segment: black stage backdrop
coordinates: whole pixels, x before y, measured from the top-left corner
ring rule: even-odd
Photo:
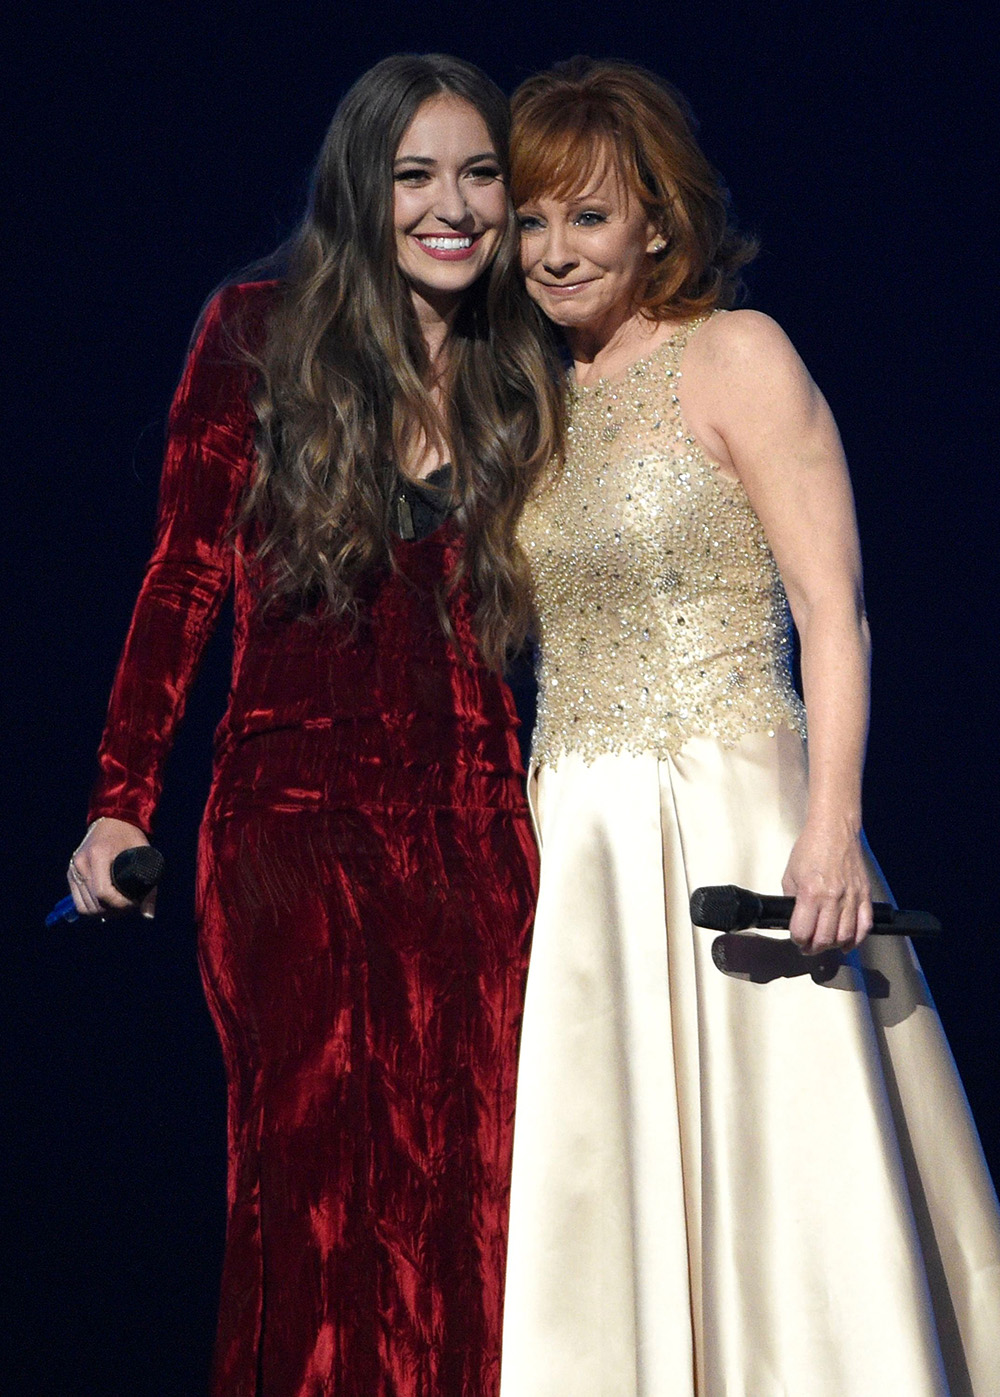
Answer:
[[[922,955],[995,1172],[1000,1164],[994,1081],[997,1054],[994,830],[994,473],[992,309],[994,139],[986,100],[994,77],[980,29],[987,7],[678,3],[364,4],[148,3],[22,7],[5,47],[13,172],[4,185],[5,220],[16,242],[6,257],[9,364],[3,377],[10,608],[4,753],[10,760],[5,894],[9,1103],[5,1115],[11,1334],[5,1391],[39,1397],[191,1397],[204,1390],[223,1234],[224,1104],[221,1063],[197,979],[190,885],[196,824],[207,785],[210,733],[225,697],[227,656],[221,639],[208,659],[169,772],[158,837],[171,865],[156,923],[42,931],[81,827],[107,691],[150,537],[165,411],[198,310],[213,286],[281,240],[298,215],[311,162],[338,97],[357,74],[390,51],[449,50],[482,64],[508,89],[534,69],[579,51],[640,61],[673,79],[693,101],[707,151],[729,180],[741,221],[763,239],[750,302],[784,324],[834,407],[854,470],[875,646],[874,717],[866,789],[868,835],[902,904],[938,911],[948,934]],[[817,1206],[851,1206],[851,1178],[817,1179]],[[837,1063],[816,1062],[816,1092]]]

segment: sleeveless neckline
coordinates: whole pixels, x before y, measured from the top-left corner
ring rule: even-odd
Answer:
[[[603,391],[612,391],[626,385],[636,373],[640,376],[668,350],[676,347],[678,340],[691,334],[711,317],[712,313],[694,317],[679,324],[675,331],[648,353],[631,361],[618,376],[600,376],[590,384],[580,384],[572,374],[569,378],[569,386],[572,393],[579,396],[592,396]]]

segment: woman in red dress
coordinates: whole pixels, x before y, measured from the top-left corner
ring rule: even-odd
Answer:
[[[338,108],[317,165],[309,208],[278,281],[228,286],[207,307],[172,407],[156,541],[112,694],[88,833],[70,861],[70,885],[79,911],[96,915],[126,906],[109,881],[111,860],[149,835],[165,757],[200,655],[230,585],[235,591],[235,654],[230,704],[218,731],[213,785],[201,832],[198,890],[202,976],[225,1056],[229,1088],[229,1210],[214,1391],[227,1397],[495,1397],[517,1040],[536,877],[511,698],[499,675],[505,651],[523,636],[528,606],[513,524],[538,469],[559,443],[554,377],[517,275],[517,243],[506,186],[507,102],[485,75],[457,59],[388,58],[362,77]]]

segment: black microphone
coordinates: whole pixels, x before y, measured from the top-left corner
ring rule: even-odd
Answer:
[[[125,850],[113,859],[110,871],[111,881],[117,891],[134,903],[140,902],[160,882],[165,866],[164,856],[152,846],[144,845]],[[79,919],[81,915],[77,910],[71,895],[59,901],[45,919],[46,928],[62,923],[71,923]]]
[[[763,895],[732,885],[698,887],[690,897],[690,916],[694,925],[724,932],[740,931],[750,928],[765,929],[787,929],[795,906],[793,897]],[[897,909],[890,904],[874,902],[872,933],[917,936],[937,936],[941,930],[940,921],[930,913]]]

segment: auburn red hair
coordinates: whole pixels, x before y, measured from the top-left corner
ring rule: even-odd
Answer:
[[[667,245],[656,257],[639,306],[654,319],[688,317],[733,304],[740,288],[740,269],[757,254],[757,242],[740,234],[730,220],[728,192],[697,143],[694,119],[683,95],[647,70],[627,63],[578,57],[526,80],[512,96],[511,189],[516,208],[542,196],[565,198],[594,186],[610,167],[632,198],[636,196]]]

